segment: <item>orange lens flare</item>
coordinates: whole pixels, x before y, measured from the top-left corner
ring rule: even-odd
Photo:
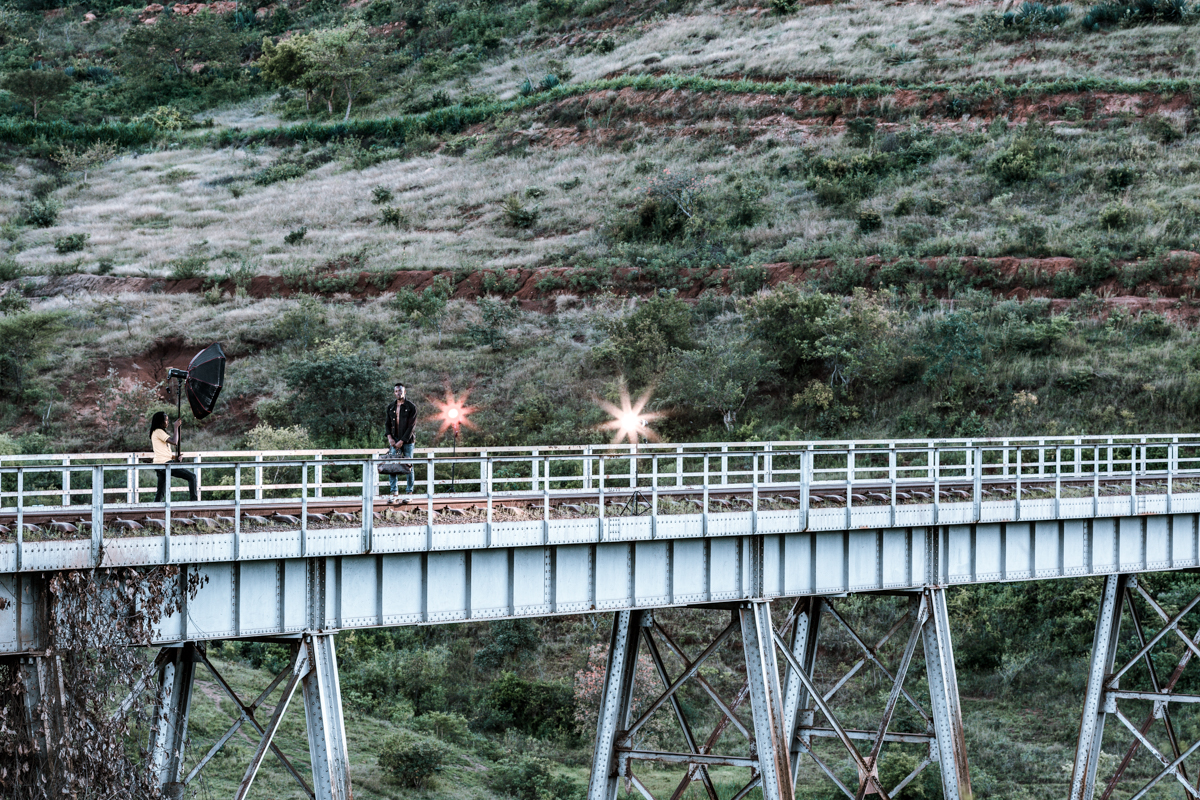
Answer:
[[[619,379],[620,407],[604,400],[597,399],[597,403],[611,416],[611,420],[598,426],[600,430],[614,430],[613,444],[626,440],[635,445],[642,439],[659,442],[660,436],[649,427],[649,423],[662,417],[662,413],[643,411],[651,396],[652,390],[648,389],[635,401],[631,401],[624,379]]]
[[[460,397],[447,389],[442,400],[430,399],[429,402],[438,410],[429,420],[440,422],[438,436],[453,428],[456,434],[462,425],[475,430],[476,426],[470,421],[469,416],[476,411],[476,407],[465,405],[470,393],[470,389],[464,391]]]

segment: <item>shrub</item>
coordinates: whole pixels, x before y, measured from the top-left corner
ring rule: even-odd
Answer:
[[[15,259],[10,258],[0,259],[0,282],[12,281],[20,278],[23,274],[23,270]]]
[[[425,787],[440,768],[445,757],[445,745],[430,738],[403,731],[387,738],[382,744],[378,758],[378,765],[388,773],[395,782],[407,788],[418,789]]]
[[[1003,182],[1009,184],[1029,181],[1035,179],[1040,174],[1042,157],[1038,145],[1029,138],[1021,137],[1013,141],[1010,146],[992,158],[988,165],[988,171]]]
[[[434,321],[440,317],[446,306],[452,290],[448,280],[442,276],[438,276],[432,284],[419,293],[406,287],[396,292],[389,304],[403,316],[412,321],[423,324]]]
[[[501,205],[501,209],[509,225],[518,228],[528,228],[535,224],[539,213],[537,207],[527,207],[519,195],[514,193],[507,196]]]
[[[391,206],[386,206],[381,210],[380,223],[383,226],[390,226],[398,228],[405,224],[407,220],[406,216],[401,209]]]
[[[507,347],[508,341],[504,330],[515,320],[517,315],[514,307],[498,299],[483,296],[478,302],[478,307],[482,317],[482,324],[469,325],[467,329],[468,336],[478,345],[487,346],[494,350],[500,350]]]
[[[896,203],[893,210],[893,214],[898,217],[906,216],[912,214],[916,209],[916,203],[914,199],[911,195],[903,195]]]
[[[668,366],[672,350],[692,349],[691,310],[687,303],[669,295],[658,295],[638,305],[632,313],[610,321],[607,326],[608,338],[592,352],[598,363],[611,365],[622,371],[635,384],[648,381]]]
[[[170,262],[169,279],[174,280],[185,280],[202,277],[207,273],[208,260],[200,255],[193,254]]]
[[[447,713],[432,711],[413,719],[412,724],[420,732],[448,743],[460,746],[466,745],[470,738],[470,732],[467,719],[460,714],[453,712]]]
[[[581,795],[582,789],[575,781],[566,777],[557,777],[553,775],[546,760],[523,756],[503,760],[487,773],[486,784],[496,793],[521,800],[573,800]]]
[[[389,203],[393,198],[393,193],[385,187],[381,186],[375,186],[372,190],[372,202],[378,205]]]
[[[1184,139],[1184,132],[1164,115],[1155,113],[1145,118],[1142,124],[1146,133],[1151,139],[1165,145]]]
[[[859,230],[864,233],[877,230],[882,227],[883,223],[882,214],[877,210],[870,208],[864,208],[859,211],[857,219]]]
[[[525,680],[510,672],[505,672],[490,684],[487,694],[487,708],[491,712],[485,720],[486,727],[497,729],[513,728],[527,734],[541,738],[573,736],[575,701],[572,687],[568,685]]]
[[[26,224],[41,228],[53,227],[57,222],[59,213],[61,209],[61,205],[56,199],[48,198],[33,198],[23,205],[21,217]]]
[[[850,139],[850,144],[853,146],[864,147],[868,145],[875,131],[876,125],[876,120],[872,117],[863,117],[849,120],[847,123],[847,129]]]
[[[1108,204],[1101,209],[1098,219],[1102,227],[1107,230],[1118,230],[1128,227],[1133,221],[1134,213],[1132,209],[1123,203],[1114,202]]]
[[[1033,30],[1051,27],[1064,23],[1070,15],[1070,8],[1065,5],[1045,5],[1039,2],[1027,2],[1023,3],[1017,12],[1010,12],[1003,15],[1002,19],[1005,26],[1016,27]]]
[[[1137,180],[1139,172],[1130,167],[1123,165],[1109,168],[1105,174],[1105,180],[1108,188],[1114,190],[1126,188],[1133,185]]]
[[[290,231],[284,238],[284,242],[289,245],[294,245],[298,244],[306,237],[307,231],[307,226],[301,226],[300,228]]]
[[[1092,6],[1081,22],[1083,29],[1093,31],[1118,25],[1132,25],[1155,22],[1161,23],[1166,22],[1178,23],[1184,22],[1195,13],[1189,8],[1186,0],[1133,0],[1129,2],[1108,2]]]
[[[54,245],[56,252],[60,254],[67,254],[82,250],[90,236],[85,233],[75,233],[55,238]]]

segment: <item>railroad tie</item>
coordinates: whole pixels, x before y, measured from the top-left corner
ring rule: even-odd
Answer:
[[[913,496],[911,493],[903,491],[897,491],[896,496],[897,500],[906,501],[912,500]]]
[[[271,524],[267,518],[262,516],[249,514],[244,514],[242,519],[253,524],[262,525],[267,525]]]
[[[216,527],[217,525],[216,521],[208,517],[196,516],[192,518],[192,524],[197,528],[202,527],[212,529]]]
[[[559,504],[556,508],[561,511],[566,511],[578,514],[584,514],[584,510],[582,506],[575,504]]]
[[[233,517],[222,515],[216,515],[215,519],[219,524],[223,525],[234,525],[236,521]]]
[[[342,522],[354,522],[354,516],[350,513],[339,511],[332,512],[332,519]]]
[[[890,497],[885,494],[877,492],[869,492],[865,494],[867,498],[878,500],[882,502],[890,502]]]
[[[293,515],[276,512],[271,518],[281,522],[292,524],[299,524],[299,518]]]
[[[866,503],[868,499],[865,495],[855,493],[851,495],[851,499],[856,502]]]
[[[165,529],[165,524],[164,520],[156,518],[144,517],[140,520],[144,527],[160,529],[160,530]]]
[[[42,532],[42,528],[32,523],[23,523],[24,528],[25,532],[37,533]]]
[[[60,521],[54,521],[49,523],[49,527],[55,531],[63,533],[74,533],[78,530],[76,526],[68,522]]]
[[[701,510],[703,510],[703,505],[702,501],[692,498],[688,498],[685,502],[692,505]]]
[[[0,524],[0,535],[5,535],[11,532],[11,529],[7,526]]]
[[[325,515],[320,513],[314,512],[310,512],[306,515],[309,522],[327,522],[329,518]]]
[[[524,509],[521,507],[509,505],[500,505],[498,510],[506,511],[512,513],[523,513]]]
[[[789,496],[780,496],[777,501],[792,505],[799,505],[800,502],[798,498],[794,498]]]
[[[468,511],[464,509],[455,507],[447,507],[442,510],[442,514],[448,514],[456,516],[462,517],[467,515]]]
[[[143,526],[134,520],[118,518],[113,521],[112,525],[114,528],[134,531],[143,529]]]

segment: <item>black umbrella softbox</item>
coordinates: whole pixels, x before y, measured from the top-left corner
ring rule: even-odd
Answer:
[[[196,419],[203,419],[212,413],[223,385],[226,357],[220,344],[216,343],[208,347],[193,358],[189,365],[184,382],[190,406]]]

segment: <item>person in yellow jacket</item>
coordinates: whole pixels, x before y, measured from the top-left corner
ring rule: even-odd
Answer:
[[[170,422],[168,415],[164,412],[156,412],[151,419],[151,441],[153,449],[153,463],[164,465],[178,460],[175,450],[179,443],[179,430],[183,420],[176,420],[174,424],[174,436],[168,433]],[[196,476],[192,471],[180,468],[172,468],[171,473],[172,478],[180,478],[187,482],[189,490],[189,500],[194,501],[198,500],[198,494]],[[157,470],[157,488],[154,502],[159,503],[164,502],[166,487],[166,467]]]

